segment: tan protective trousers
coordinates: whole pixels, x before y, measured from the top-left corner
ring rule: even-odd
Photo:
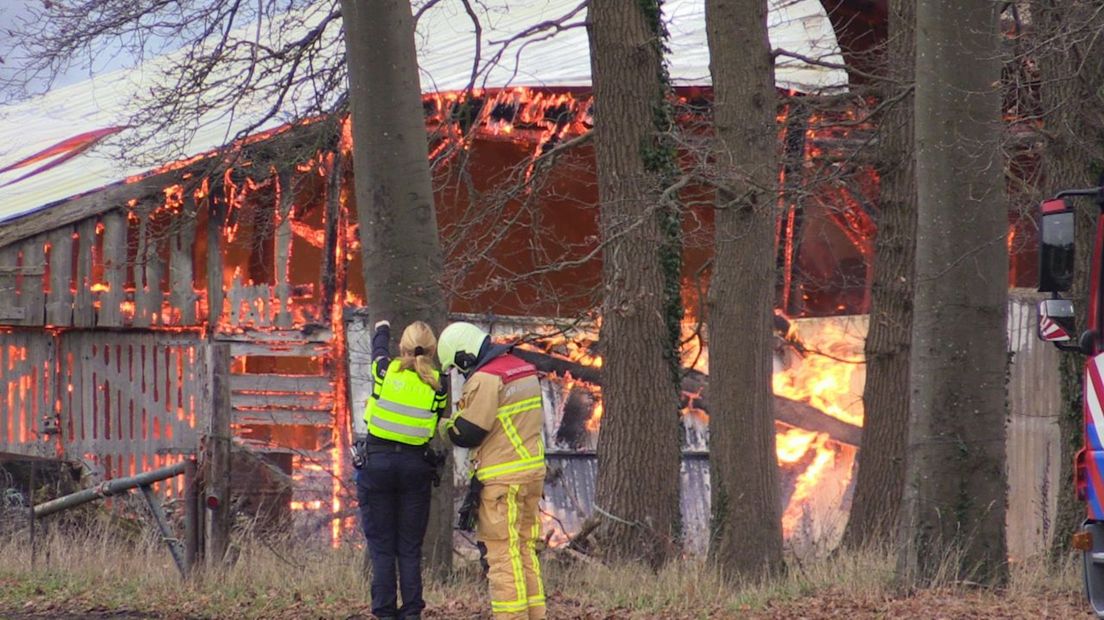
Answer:
[[[486,547],[486,556],[492,612],[495,620],[510,619],[544,620],[546,613],[544,591],[540,565],[535,546],[541,535],[539,505],[544,485],[543,479],[519,484],[498,484],[491,481],[482,489],[478,520],[478,538]]]

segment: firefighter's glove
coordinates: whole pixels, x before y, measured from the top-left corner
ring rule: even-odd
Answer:
[[[352,447],[352,462],[355,469],[359,470],[363,468],[367,459],[367,443],[363,440],[356,440]]]
[[[483,483],[473,476],[470,480],[469,489],[458,512],[459,519],[458,524],[459,529],[466,532],[472,532],[476,529],[481,492],[483,488]]]

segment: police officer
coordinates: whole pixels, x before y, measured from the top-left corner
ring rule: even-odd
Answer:
[[[414,322],[405,329],[400,340],[400,357],[389,360],[390,324],[386,321],[377,322],[372,342],[373,391],[366,408],[367,439],[357,447],[359,466],[357,477],[358,499],[372,566],[371,596],[373,614],[380,619],[420,620],[425,604],[422,593],[421,549],[428,522],[431,488],[435,470],[428,443],[434,434],[438,418],[447,405],[447,389],[433,363],[436,341],[432,329],[423,322]],[[396,595],[396,562],[402,599],[401,608]]]
[[[455,446],[471,448],[471,469],[477,482],[483,484],[479,496],[477,538],[485,545],[493,618],[541,620],[545,617],[545,599],[540,567],[535,544],[540,537],[539,504],[542,495],[545,475],[544,447],[541,435],[543,417],[542,392],[535,367],[512,354],[509,346],[491,344],[488,334],[471,323],[457,322],[446,327],[441,336],[438,353],[443,370],[455,365],[466,378],[457,413],[450,419],[440,421],[444,435]]]

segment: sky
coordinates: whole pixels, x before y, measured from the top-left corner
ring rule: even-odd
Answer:
[[[105,50],[91,67],[82,65],[79,61],[63,70],[50,85],[42,79],[31,84],[31,94],[39,94],[49,87],[55,88],[85,81],[94,75],[135,65],[135,59],[128,53],[120,53],[119,48]],[[6,42],[7,35],[3,30],[8,27],[18,26],[20,19],[25,19],[30,13],[29,7],[41,5],[44,0],[0,0],[0,43]],[[7,56],[0,65],[0,77],[18,65],[18,57]],[[15,100],[25,98],[18,95]]]

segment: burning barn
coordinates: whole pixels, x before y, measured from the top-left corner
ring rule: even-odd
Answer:
[[[194,134],[182,159],[151,168],[105,156],[113,138],[129,131],[119,119],[141,72],[117,72],[0,110],[0,133],[9,147],[0,162],[0,455],[80,461],[94,477],[116,477],[176,461],[196,451],[211,401],[211,372],[223,362],[230,368],[230,402],[236,445],[262,458],[264,471],[287,482],[247,496],[290,508],[307,529],[325,529],[336,542],[352,521],[332,518],[349,512],[347,449],[366,397],[367,329],[357,309],[369,304],[362,279],[346,120],[327,117],[289,126],[273,122],[223,151],[213,152],[236,127],[212,121]],[[585,34],[578,26],[526,45],[513,60],[486,66],[474,88],[470,64],[471,34],[444,3],[423,15],[418,27],[425,113],[453,312],[486,325],[497,337],[526,339],[525,350],[545,370],[546,438],[554,474],[549,485],[548,534],[555,543],[574,531],[593,499],[595,437],[601,422],[601,351],[592,309],[600,271],[593,148],[582,139],[593,122]],[[870,164],[850,156],[870,132],[859,109],[817,109],[806,92],[847,88],[848,76],[840,70],[779,60],[778,84],[787,96],[779,112],[782,179],[790,190],[777,227],[781,283],[776,378],[779,459],[784,472],[785,530],[812,539],[831,538],[842,524],[861,425],[862,343],[869,288],[878,181]],[[708,354],[697,302],[708,285],[711,227],[708,191],[690,188],[686,192],[684,291],[689,311],[683,355],[684,511],[692,544],[703,545],[709,496],[706,452]],[[708,59],[700,2],[670,0],[672,65],[681,122],[691,137],[708,131]],[[879,34],[810,0],[775,2],[770,33],[775,46],[842,64],[839,40]],[[499,9],[484,35],[512,33],[570,11],[569,3],[540,3],[540,8]],[[487,259],[472,261],[465,247],[485,247]]]

